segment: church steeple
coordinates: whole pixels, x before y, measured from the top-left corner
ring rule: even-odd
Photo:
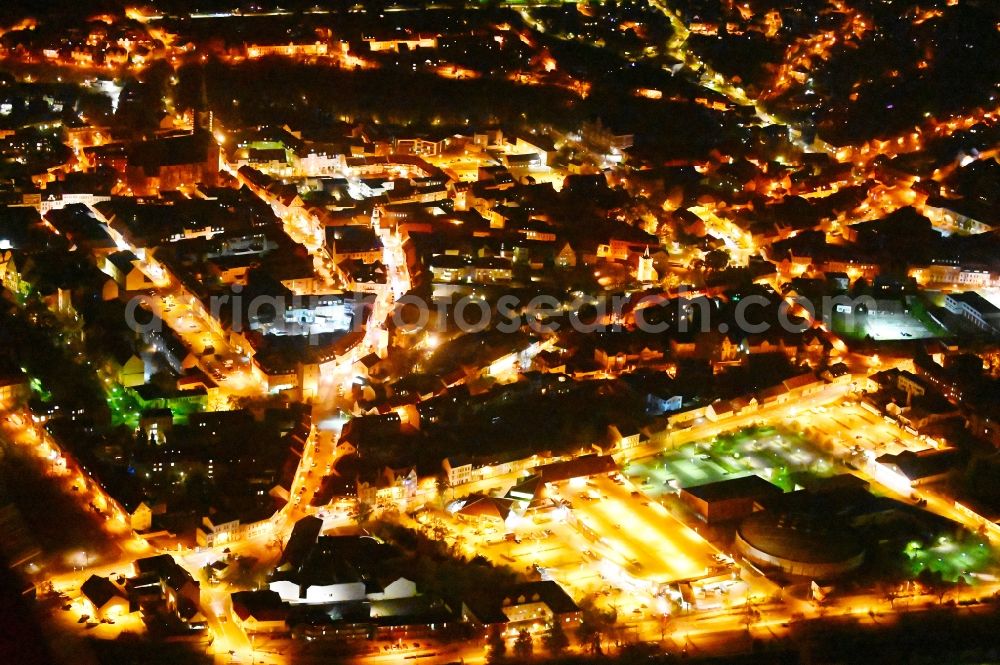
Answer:
[[[648,245],[647,245],[643,254],[639,259],[636,278],[641,283],[652,283],[658,281],[658,276],[653,264],[653,260],[650,255]]]
[[[198,98],[192,109],[192,117],[194,131],[203,130],[213,132],[214,118],[208,101],[207,86],[204,68],[201,68],[199,75],[199,91]]]

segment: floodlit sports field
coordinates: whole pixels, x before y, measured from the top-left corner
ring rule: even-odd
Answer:
[[[856,317],[853,321],[835,316],[833,320],[835,331],[850,337],[861,338],[868,336],[877,341],[937,338],[946,335],[946,331],[928,321],[924,321],[908,313],[880,313]]]

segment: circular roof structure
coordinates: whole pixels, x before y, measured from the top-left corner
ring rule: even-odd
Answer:
[[[737,532],[740,539],[755,550],[778,559],[806,564],[840,564],[860,558],[864,553],[864,547],[858,535],[850,528],[827,515],[803,512],[781,512],[761,511],[748,516],[740,525]]]

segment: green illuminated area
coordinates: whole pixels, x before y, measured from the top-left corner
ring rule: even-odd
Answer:
[[[833,460],[821,452],[805,437],[798,433],[762,425],[720,435],[712,439],[684,444],[663,454],[632,463],[627,470],[628,474],[644,482],[644,489],[655,497],[678,489],[756,474],[770,481],[787,492],[795,489],[795,476],[828,477],[844,471]]]
[[[133,394],[128,390],[117,384],[113,384],[105,395],[111,414],[112,424],[116,426],[124,424],[132,428],[138,427],[139,415],[140,411],[138,403]]]
[[[977,582],[980,575],[996,563],[994,552],[985,541],[977,537],[970,537],[960,542],[948,536],[941,536],[935,540],[925,543],[915,540],[908,543],[903,550],[906,558],[907,571],[915,578],[931,574],[948,583],[964,582],[970,584]]]
[[[140,415],[144,409],[141,401],[133,391],[116,385],[107,393],[107,402],[111,411],[112,425],[124,425],[133,428],[138,426]],[[204,407],[202,403],[179,399],[177,400],[163,400],[161,405],[159,400],[156,405],[171,409],[175,424],[183,425],[187,424],[190,415],[204,411]]]
[[[289,162],[292,160],[292,153],[290,148],[280,141],[273,141],[261,140],[248,143],[245,147],[247,151],[251,150],[256,151],[280,151],[284,152],[285,160]]]
[[[36,377],[31,377],[29,383],[30,389],[35,396],[44,403],[50,402],[53,397],[52,392],[48,390],[43,386],[41,381]]]
[[[32,375],[30,386],[33,393],[43,404],[58,400],[51,387],[59,388],[57,379],[76,385],[78,389],[63,389],[63,399],[67,393],[79,399],[102,394],[110,412],[113,425],[125,425],[135,428],[138,424],[140,407],[132,392],[124,388],[101,370],[99,364],[88,359],[87,350],[81,340],[81,321],[77,318],[69,318],[50,311],[30,285],[22,281],[19,290],[13,294],[20,306],[18,328],[23,333],[16,338],[25,344],[23,349],[31,367],[21,369]],[[72,374],[73,382],[66,379]],[[92,390],[99,385],[100,391]],[[75,369],[70,372],[70,363]]]
[[[249,143],[248,147],[252,149],[261,150],[287,150],[287,146],[283,142],[277,141],[256,141]]]
[[[184,425],[188,424],[189,418],[192,414],[199,413],[205,411],[203,401],[194,401],[179,399],[177,400],[169,400],[166,405],[172,412],[175,424]]]

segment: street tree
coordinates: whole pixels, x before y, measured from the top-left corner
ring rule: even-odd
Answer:
[[[545,648],[551,656],[559,656],[569,647],[569,640],[558,618],[554,618],[552,625],[548,631],[543,636],[542,641]]]
[[[519,662],[523,662],[531,658],[533,651],[533,640],[531,635],[527,629],[522,628],[519,632],[513,646],[513,651],[515,656]]]
[[[614,629],[618,619],[617,611],[613,609],[603,610],[597,606],[593,597],[587,597],[582,600],[580,605],[582,615],[581,622],[577,630],[578,639],[594,655],[603,654],[602,642]]]
[[[940,571],[933,571],[928,568],[924,568],[918,575],[917,580],[920,584],[927,592],[936,596],[939,604],[943,602],[943,598],[951,589],[953,585],[944,579]]]
[[[490,627],[487,639],[487,662],[491,665],[503,662],[506,654],[506,643],[499,625],[494,625]]]

